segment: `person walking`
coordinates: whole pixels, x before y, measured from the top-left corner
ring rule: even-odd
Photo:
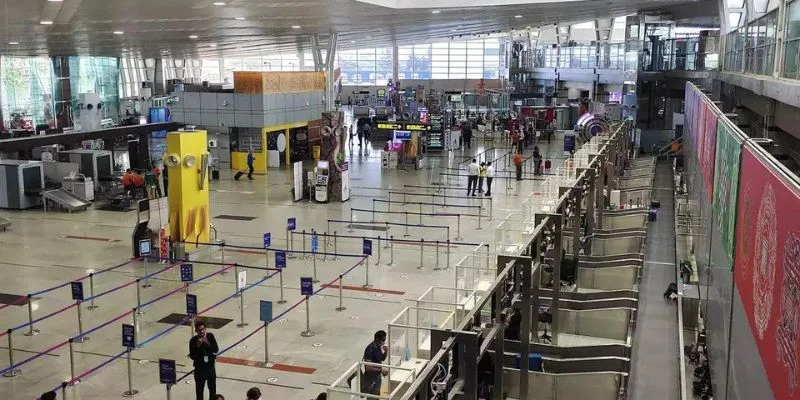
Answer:
[[[376,365],[365,365],[365,370],[362,375],[361,384],[361,392],[367,394],[380,395],[382,383],[382,376],[388,375],[388,370]],[[374,364],[382,364],[386,359],[388,352],[388,347],[386,346],[387,332],[380,330],[374,333],[374,340],[365,349],[362,361]]]
[[[198,334],[192,338],[189,343],[190,357],[193,360],[196,395],[196,400],[204,400],[204,390],[207,383],[209,391],[209,399],[214,399],[216,395],[216,384],[215,361],[219,348],[216,340],[213,334],[207,332],[206,322],[200,321],[195,322],[195,332]]]
[[[248,152],[247,158],[248,174],[248,178],[249,180],[253,180],[254,166],[254,161],[255,157],[251,148]]]
[[[478,193],[481,194],[483,193],[483,184],[486,177],[486,164],[485,162],[481,162],[479,169],[478,186]]]
[[[465,121],[462,125],[462,134],[465,148],[467,149],[471,149],[472,131],[468,121]]]
[[[477,162],[476,159],[472,159],[472,162],[468,165],[467,169],[468,175],[468,179],[467,196],[476,196],[475,192],[478,181],[478,177],[480,172],[480,167]]]
[[[513,161],[516,168],[516,180],[521,182],[522,178],[522,169],[523,161],[521,153],[517,152],[514,157]]]
[[[492,182],[495,175],[495,170],[490,161],[486,165],[486,173],[487,189],[485,195],[486,197],[491,196],[491,194]]]
[[[538,147],[539,146],[535,146],[533,151],[534,169],[535,167],[534,174],[535,175],[541,175],[541,170],[542,156]]]

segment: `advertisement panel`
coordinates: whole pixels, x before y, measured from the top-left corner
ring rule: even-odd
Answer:
[[[741,143],[725,125],[720,123],[717,128],[717,144],[716,148],[713,208],[713,223],[716,231],[720,232],[723,247],[730,263],[733,259],[734,249],[734,236],[736,224],[736,215],[739,184],[739,173],[741,150]]]
[[[800,190],[786,183],[786,178],[781,176],[773,166],[765,164],[751,149],[745,148],[741,155],[741,176],[738,207],[734,276],[736,286],[775,399],[800,399],[798,351],[800,347],[800,262],[800,204]]]
[[[701,140],[702,153],[699,154],[707,199],[710,203],[713,199],[713,189],[716,145],[717,127],[717,115],[713,112],[714,106],[706,101],[703,101],[704,116]]]

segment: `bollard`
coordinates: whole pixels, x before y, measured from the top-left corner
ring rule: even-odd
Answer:
[[[304,260],[307,259],[306,252],[306,233],[305,229],[303,229],[301,235],[302,233],[302,241],[303,245],[302,250],[302,254],[299,258]]]
[[[435,243],[436,249],[435,247],[436,253],[435,252],[436,258],[436,263],[434,269],[435,270],[437,271],[442,269],[440,266],[439,261],[440,263],[440,243],[437,239]]]
[[[136,297],[138,314],[141,315],[145,313],[142,309],[141,302],[141,293],[139,282],[140,284],[140,279],[136,279]],[[187,287],[186,285],[187,289],[188,291],[188,285]],[[188,281],[187,283],[184,284],[188,284]]]
[[[461,237],[461,214],[458,214],[457,217],[457,237],[454,239],[459,240],[463,240],[463,237]]]
[[[265,321],[264,321],[264,342],[265,346],[264,355],[264,367],[268,368],[272,366],[269,362],[269,322]]]
[[[94,288],[94,284],[93,279],[94,273],[90,273],[89,275],[90,287],[90,306],[86,307],[90,310],[93,310],[97,308],[98,308],[95,304]]]
[[[338,260],[338,240],[337,233],[335,230],[333,234],[334,242],[334,255],[333,260]]]
[[[361,262],[366,261],[365,266],[365,284],[361,287],[366,288],[372,287],[369,283],[369,257],[367,254],[366,258]]]
[[[24,335],[27,336],[33,336],[38,335],[39,331],[38,329],[34,329],[33,314],[32,301],[32,295],[28,293],[27,298],[28,304],[27,304],[29,320],[29,331]]]
[[[424,268],[423,253],[424,242],[425,242],[424,238],[420,240],[420,253],[419,251],[420,259],[420,263],[417,269],[421,270]]]
[[[70,338],[69,341],[69,347],[70,369],[70,377],[71,377],[70,381],[70,385],[73,386],[80,382],[76,379],[75,373],[74,354],[74,348],[73,346],[74,338]]]
[[[311,337],[315,335],[310,329],[310,296],[305,296],[306,312],[306,330],[300,334],[303,337]]]
[[[145,257],[143,257],[144,277],[145,281],[144,282],[143,288],[148,288],[152,286],[149,283],[148,263],[148,259],[145,255]],[[91,273],[90,275],[90,280],[91,278]],[[92,304],[93,308],[94,304]]]
[[[446,243],[447,244],[446,259],[446,264],[444,269],[447,270],[451,269],[450,268],[450,262],[451,246],[449,238]]]
[[[377,239],[377,259],[375,263],[374,264],[375,266],[379,266],[381,261],[381,236],[379,235]]]
[[[82,343],[89,340],[89,336],[83,336],[83,329],[81,308],[81,301],[77,300],[77,312],[78,328],[78,332],[79,334],[77,338],[75,338],[75,342],[80,343]]]
[[[12,336],[13,329],[7,329],[6,334],[7,332],[8,342],[9,362],[9,366],[10,370],[3,374],[4,377],[13,377],[17,376],[21,374],[21,369],[14,369],[13,347]]]
[[[284,292],[283,273],[283,269],[279,269],[278,274],[279,272],[279,280],[280,298],[278,302],[276,303],[280,304],[284,304],[287,302],[284,298]]]
[[[343,305],[343,275],[339,274],[339,305],[336,309],[336,311],[342,311],[346,309]]]
[[[394,260],[394,240],[393,236],[394,235],[390,236],[390,261],[388,265],[390,266],[394,266],[395,265]]]
[[[409,215],[408,212],[405,212],[405,230],[404,237],[409,237],[410,235],[408,231],[409,226],[408,215]]]
[[[245,310],[244,301],[244,288],[243,288],[239,291],[240,307],[240,323],[236,326],[242,328],[249,326],[249,325],[244,319],[244,308]],[[237,285],[238,287],[238,283],[237,281]]]
[[[128,348],[126,354],[127,352],[127,366],[128,372],[127,370],[128,384],[128,390],[122,394],[122,396],[128,398],[137,396],[140,391],[133,389],[132,377],[131,354],[131,348]]]

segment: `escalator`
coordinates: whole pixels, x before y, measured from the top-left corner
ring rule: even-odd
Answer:
[[[86,210],[92,203],[64,189],[56,189],[54,190],[50,190],[43,193],[45,205],[45,209],[47,209],[48,201],[51,204],[63,209],[69,212]]]

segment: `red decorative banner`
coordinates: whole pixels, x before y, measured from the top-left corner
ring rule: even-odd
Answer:
[[[775,398],[785,400],[800,399],[800,363],[798,352],[800,345],[800,190],[778,174],[775,168],[766,164],[749,147],[742,150],[741,174],[736,235],[735,270],[735,283],[744,306],[746,314]]]

